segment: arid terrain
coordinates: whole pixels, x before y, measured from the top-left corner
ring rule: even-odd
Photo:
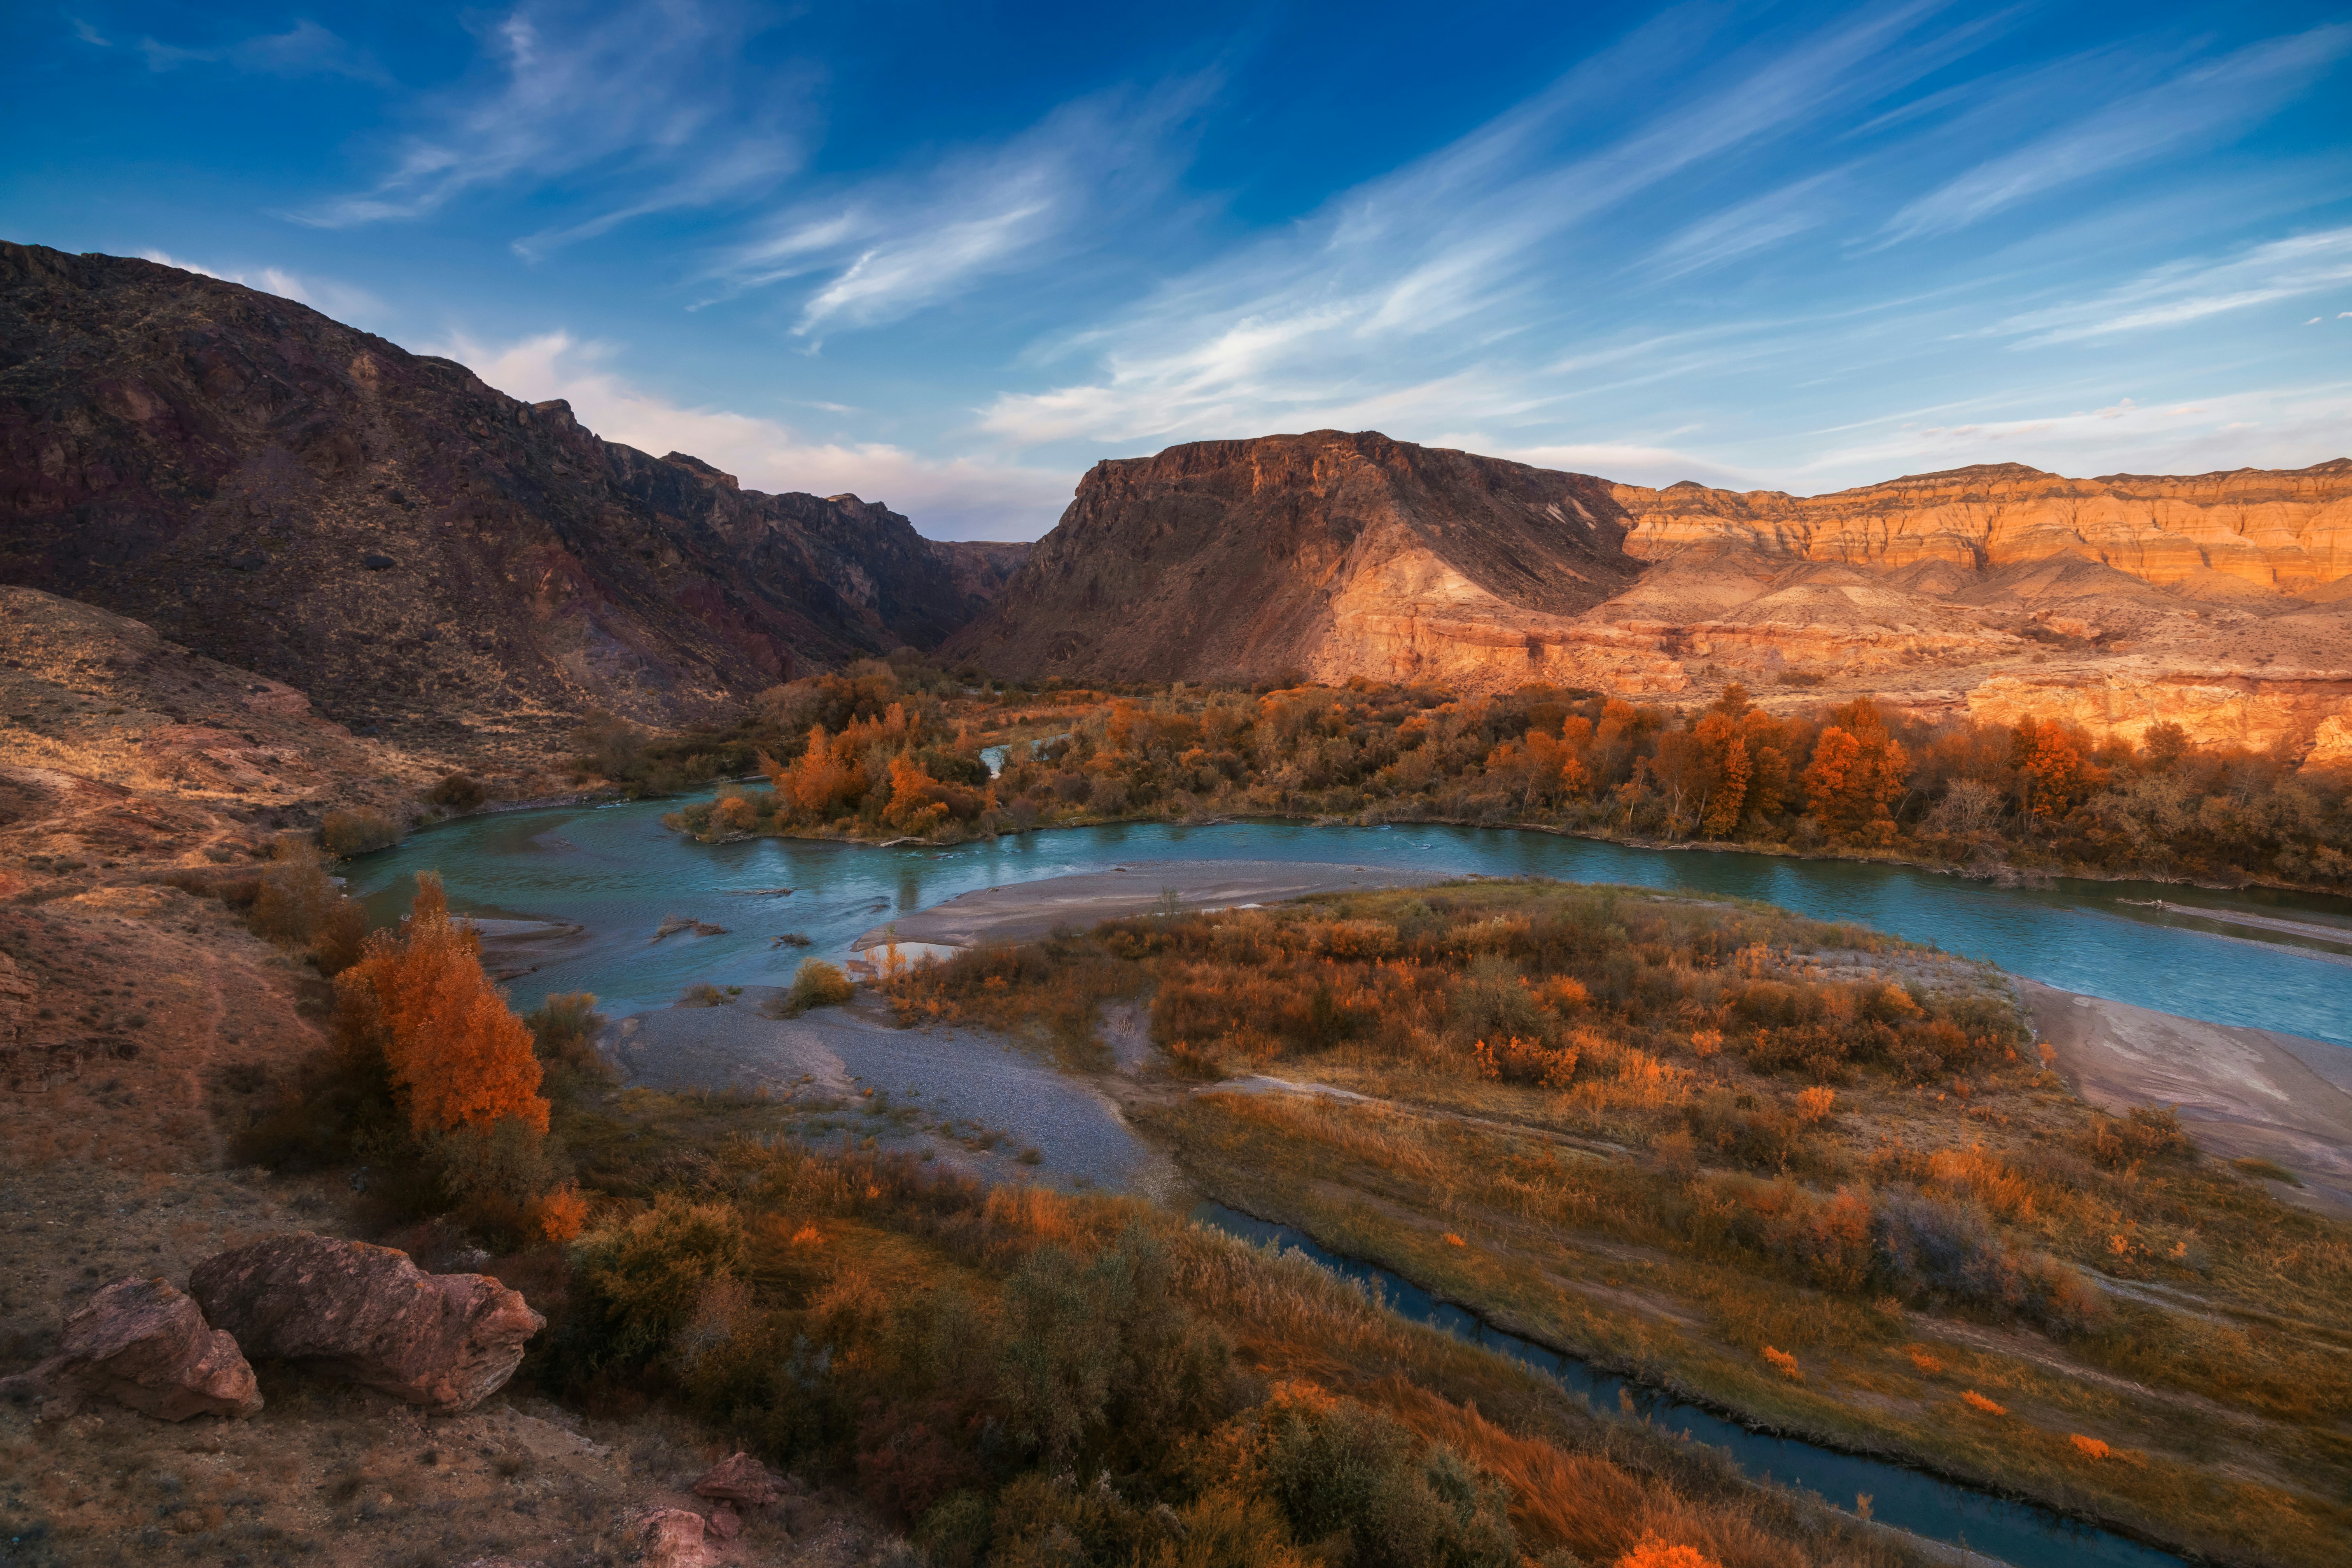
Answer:
[[[950,646],[997,673],[1025,679],[1431,683],[1465,693],[1507,692],[1531,681],[1671,703],[1708,700],[1735,679],[1778,710],[1863,694],[1931,718],[2058,719],[2129,741],[2168,721],[2199,741],[2352,760],[2352,460],[2302,470],[2076,481],[2011,466],[1958,469],[1811,500],[1676,486],[1659,492],[1362,435],[1325,432],[1175,447],[1152,458],[1101,463],[998,602]]]

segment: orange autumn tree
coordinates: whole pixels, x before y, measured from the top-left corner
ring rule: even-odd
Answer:
[[[1830,832],[1838,837],[1884,844],[1891,841],[1896,829],[1891,809],[1906,790],[1912,762],[1906,750],[1888,731],[1875,707],[1864,698],[1834,711],[1816,743],[1812,760],[1801,776],[1810,808]]]
[[[370,938],[359,963],[337,978],[340,997],[353,1013],[373,1013],[390,1077],[415,1132],[441,1133],[462,1128],[483,1131],[511,1119],[543,1135],[549,1127],[550,1102],[538,1093],[543,1074],[528,1028],[495,990],[480,964],[478,932],[469,924],[451,921],[440,879],[430,872],[418,875],[418,890],[404,936],[381,931]]]

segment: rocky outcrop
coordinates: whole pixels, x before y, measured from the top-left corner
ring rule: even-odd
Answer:
[[[2014,464],[1972,466],[1805,499],[1777,491],[1731,492],[1684,482],[1660,490],[1618,484],[1611,493],[1633,518],[1627,552],[1657,560],[1690,544],[1730,541],[1777,555],[1895,568],[1937,560],[1976,570],[2074,553],[2162,586],[2216,573],[2269,590],[2294,594],[2352,575],[2352,459],[2340,458],[2295,471],[2246,469],[2185,477],[2116,475],[2077,480]]]
[[[232,1335],[210,1326],[194,1300],[163,1279],[131,1278],[107,1287],[66,1318],[58,1352],[27,1373],[7,1380],[8,1390],[63,1398],[100,1397],[169,1422],[202,1415],[239,1417],[254,1415],[264,1405],[252,1369]]]
[[[977,619],[1001,595],[1017,574],[1033,546],[1024,541],[1013,542],[957,541],[931,542],[933,548],[949,568],[956,593],[961,597],[969,619]]]
[[[1580,641],[1574,617],[1632,582],[1641,566],[1620,548],[1627,521],[1602,481],[1361,433],[1323,432],[1177,446],[1150,458],[1101,462],[1084,478],[1070,507],[985,616],[948,645],[1002,674],[1106,680],[1277,678],[1442,680],[1472,687],[1515,685],[1544,676],[1555,651]],[[1619,659],[1629,680],[1673,686],[1672,661],[1616,648],[1605,631],[1590,640],[1594,660]]]
[[[595,437],[559,402],[529,405],[487,386],[461,364],[417,354],[279,298],[149,262],[0,243],[0,579],[98,604],[145,622],[183,646],[300,688],[332,719],[411,737],[460,731],[558,732],[591,706],[657,723],[708,717],[775,679],[908,644],[929,647],[967,622],[981,582],[878,502],[743,490],[732,478],[681,453],[660,458]]]
[[[698,1497],[731,1503],[745,1509],[763,1507],[775,1501],[780,1494],[781,1483],[761,1462],[745,1452],[739,1451],[709,1470],[691,1489]]]
[[[229,1331],[251,1357],[306,1363],[443,1415],[468,1409],[506,1383],[521,1358],[526,1343],[546,1322],[519,1294],[488,1275],[428,1275],[395,1249],[296,1232],[213,1256],[192,1271],[189,1290],[213,1321]]]
[[[702,1568],[712,1560],[711,1549],[707,1544],[704,1517],[686,1509],[655,1509],[638,1517],[635,1531],[639,1561],[650,1568]]]

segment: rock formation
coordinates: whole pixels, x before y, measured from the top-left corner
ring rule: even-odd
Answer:
[[[15,1388],[56,1397],[100,1396],[169,1422],[202,1415],[238,1417],[254,1415],[264,1405],[252,1369],[232,1335],[208,1325],[195,1300],[160,1279],[131,1278],[104,1288],[65,1320],[58,1353],[6,1382]]]
[[[707,1471],[691,1489],[698,1497],[729,1502],[742,1508],[759,1508],[774,1502],[780,1494],[781,1483],[759,1460],[740,1450]]]
[[[395,1249],[296,1232],[215,1254],[191,1273],[189,1290],[212,1321],[228,1331],[251,1357],[304,1362],[443,1415],[467,1410],[505,1384],[520,1360],[526,1342],[546,1324],[518,1293],[487,1275],[428,1275]]]
[[[529,405],[488,387],[461,364],[412,353],[288,300],[149,262],[0,243],[0,577],[131,615],[186,647],[300,688],[332,719],[403,735],[560,729],[590,706],[658,723],[709,716],[776,679],[907,644],[929,647],[964,624],[992,584],[986,557],[923,540],[902,516],[852,496],[763,495],[688,456],[652,456],[596,438],[559,402]]]
[[[2274,748],[2322,763],[2352,764],[2352,462],[2178,479],[2068,480],[2012,467],[1925,476],[1811,500],[1675,486],[1660,492],[1360,435],[1318,434],[1178,447],[1150,459],[1100,464],[998,601],[949,646],[1002,674],[1086,679],[1423,680],[1471,695],[1539,682],[1641,700],[1702,701],[1737,679],[1770,707],[1810,707],[1865,693],[1930,717],[2061,718],[2125,738],[2172,721],[2200,742]]]
[[[2117,475],[2076,480],[2015,464],[1976,465],[1806,499],[1774,491],[1731,492],[1683,482],[1662,490],[1616,484],[1611,492],[1633,520],[1625,549],[1646,559],[1659,559],[1694,542],[1730,541],[1776,555],[1895,569],[1934,560],[1979,570],[2070,553],[2163,586],[2216,573],[2269,590],[2297,594],[2352,576],[2352,459],[2340,458],[2293,472],[2247,469],[2186,477]]]
[[[1632,582],[1642,566],[1620,547],[1628,522],[1602,481],[1363,434],[1318,433],[1177,446],[1151,458],[1101,462],[1085,477],[1057,527],[1037,544],[988,615],[949,644],[1000,673],[1097,680],[1272,678],[1472,680],[1506,668],[1519,680],[1541,677],[1557,649],[1579,637],[1573,617]],[[1591,660],[1607,660],[1607,633],[1591,639]]]

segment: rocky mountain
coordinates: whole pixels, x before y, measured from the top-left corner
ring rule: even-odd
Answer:
[[[1101,463],[996,604],[950,645],[1003,674],[1092,679],[1387,679],[1430,681],[1468,693],[1510,689],[1533,681],[1673,703],[1705,700],[1737,679],[1773,707],[1809,707],[1864,693],[1931,717],[2057,717],[2126,736],[2171,720],[2202,742],[2258,746],[2352,764],[2352,461],[2292,472],[2071,480],[2012,466],[1921,476],[1812,500],[1679,485],[1657,491],[1358,434],[1319,433],[1178,447],[1150,459]]]
[[[682,453],[658,458],[595,437],[562,402],[529,405],[487,386],[461,364],[412,353],[288,300],[152,262],[0,243],[0,578],[133,616],[190,648],[303,689],[331,719],[402,736],[543,734],[596,706],[655,723],[708,717],[773,680],[902,646],[931,647],[965,624],[996,582],[987,558],[922,539],[902,515],[852,496],[762,495]]]
[[[1286,672],[1328,682],[1357,677],[1481,680],[1499,668],[1523,680],[1545,674],[1580,615],[1633,582],[1643,565],[1622,549],[1630,521],[1604,481],[1360,433],[1323,432],[1190,444],[1146,458],[1101,462],[1086,475],[1056,528],[1038,543],[990,612],[948,646],[1003,674],[1098,680],[1264,679]]]

